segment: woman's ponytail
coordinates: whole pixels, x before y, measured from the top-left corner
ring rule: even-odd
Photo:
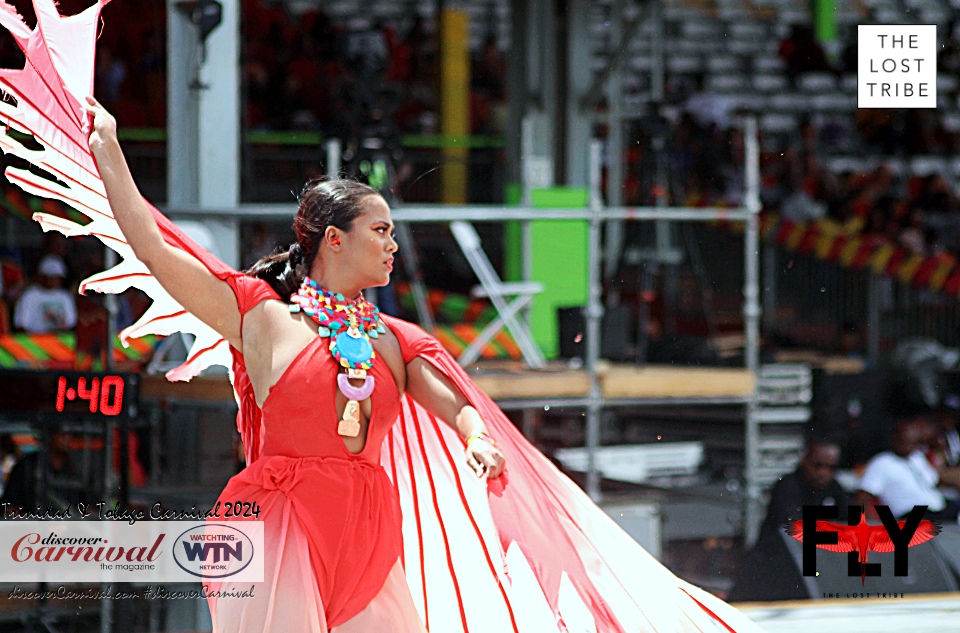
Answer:
[[[248,275],[263,279],[271,286],[283,300],[288,300],[298,289],[306,273],[303,263],[304,257],[302,249],[298,243],[293,243],[286,251],[282,250],[261,259],[244,272]]]
[[[304,254],[299,242],[291,244],[288,250],[288,256],[291,267],[295,268],[300,266],[304,260]]]

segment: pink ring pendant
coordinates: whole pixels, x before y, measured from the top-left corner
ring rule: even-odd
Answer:
[[[367,399],[373,393],[375,384],[374,377],[369,375],[365,377],[363,386],[359,387],[355,387],[350,384],[348,374],[340,373],[337,378],[337,383],[340,390],[348,399],[352,400],[361,401]]]

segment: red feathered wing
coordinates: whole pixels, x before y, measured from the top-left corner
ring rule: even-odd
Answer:
[[[828,544],[818,543],[816,547],[838,553],[859,551],[859,545],[858,526],[853,526],[825,521],[816,521],[817,532],[838,531],[838,544]],[[894,544],[883,525],[869,526],[870,540],[868,550],[883,553],[894,552]],[[921,520],[916,531],[909,542],[907,547],[912,547],[930,540],[940,533],[941,528],[938,523],[928,520]],[[787,527],[788,534],[799,541],[803,542],[803,520],[797,520]],[[901,521],[897,524],[901,530],[905,526],[906,521]]]
[[[172,380],[186,380],[211,364],[230,365],[228,346],[217,333],[181,308],[163,289],[135,257],[113,218],[95,162],[88,148],[89,122],[80,100],[92,92],[96,32],[100,11],[109,0],[102,0],[77,16],[60,16],[53,0],[34,0],[37,26],[30,30],[11,5],[0,1],[0,24],[10,32],[27,59],[24,69],[0,69],[0,89],[9,97],[0,103],[0,120],[9,128],[0,130],[0,150],[27,161],[37,169],[6,168],[5,176],[28,193],[61,201],[86,216],[90,222],[82,224],[41,212],[34,215],[45,231],[56,230],[68,236],[92,235],[121,255],[121,264],[84,280],[80,289],[117,294],[132,286],[144,291],[155,301],[139,321],[121,333],[121,341],[149,334],[165,335],[179,331],[195,334],[196,340],[185,363],[167,374]],[[151,207],[165,240],[197,257],[214,272],[225,273],[230,269],[183,234],[172,222]],[[30,136],[43,147],[38,150],[24,144],[11,130]]]
[[[858,551],[857,535],[853,531],[856,527],[827,521],[820,520],[816,522],[816,528],[818,532],[826,532],[833,531],[838,533],[838,543],[832,544],[818,543],[816,547],[829,551],[840,553]],[[797,520],[787,527],[787,533],[798,541],[803,542],[803,520]]]
[[[432,632],[464,631],[542,633],[546,631],[758,631],[755,625],[727,604],[675,577],[633,541],[523,437],[433,338],[408,323],[387,319],[403,344],[405,357],[422,356],[453,381],[481,413],[508,460],[506,475],[487,485],[477,480],[465,465],[461,440],[448,426],[437,421],[409,397],[404,397],[403,412],[383,447],[382,463],[396,486],[404,513],[404,562],[411,590]],[[112,216],[94,160],[87,147],[88,121],[79,103],[93,87],[93,61],[96,27],[104,0],[75,17],[60,17],[52,0],[34,0],[39,25],[30,31],[10,6],[0,2],[0,24],[12,34],[28,59],[26,69],[0,71],[0,87],[17,101],[0,103],[0,122],[34,137],[43,149],[34,151],[0,129],[0,150],[21,157],[47,174],[45,178],[33,170],[7,169],[7,178],[28,192],[65,202],[91,220],[84,225],[46,214],[35,215],[45,230],[56,230],[68,235],[93,235],[119,253],[122,263],[85,281],[81,288],[114,293],[136,286],[155,300],[143,318],[122,333],[123,340],[151,333],[191,332],[198,337],[186,363],[167,374],[170,379],[187,380],[212,363],[233,365],[227,343],[171,299],[133,254]],[[250,463],[259,457],[260,416],[245,372],[233,377],[240,408],[238,423]],[[190,240],[154,208],[153,213],[166,241],[193,255],[222,279],[236,272]]]
[[[921,520],[917,529],[908,543],[908,547],[912,547],[920,544],[932,539],[941,532],[941,526],[936,522],[928,520]],[[894,551],[894,544],[889,535],[884,531],[872,544],[871,549],[878,552],[885,553]],[[902,530],[906,521],[899,521],[898,525]]]

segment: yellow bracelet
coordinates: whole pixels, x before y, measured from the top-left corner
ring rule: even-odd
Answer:
[[[492,446],[496,446],[496,442],[488,435],[485,433],[480,433],[469,436],[466,440],[466,444],[467,448],[474,440],[480,439],[487,442]]]

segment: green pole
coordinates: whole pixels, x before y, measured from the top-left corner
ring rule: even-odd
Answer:
[[[818,41],[822,44],[829,44],[837,41],[837,30],[836,7],[835,0],[811,0],[811,6],[812,18],[815,34]],[[826,47],[829,54],[830,47]]]

